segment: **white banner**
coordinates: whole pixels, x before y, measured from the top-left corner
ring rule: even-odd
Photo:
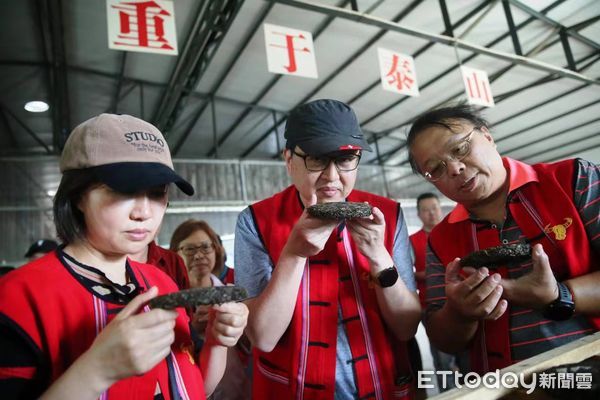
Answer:
[[[384,90],[412,96],[419,96],[419,92],[415,66],[413,57],[382,48],[378,48],[378,54],[381,82],[382,86]]]
[[[124,0],[107,0],[107,15],[109,48],[119,50],[174,55],[178,55],[173,1],[158,0],[150,1],[144,0],[140,1]]]
[[[463,66],[461,68],[465,89],[469,104],[478,105],[489,107],[494,107],[494,100],[486,71]]]
[[[264,29],[268,68],[270,73],[284,74],[318,79],[316,62],[312,36],[310,32],[264,23]]]

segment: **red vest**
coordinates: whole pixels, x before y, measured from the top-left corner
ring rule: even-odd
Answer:
[[[410,236],[411,246],[412,244],[415,260],[415,272],[425,271],[426,257],[426,251],[428,234],[422,229]],[[426,290],[425,281],[421,280],[416,280],[417,287],[419,291],[419,296],[422,307],[425,307],[425,298]]]
[[[520,201],[508,204],[510,212],[524,235],[534,244],[541,243],[548,256],[556,278],[560,281],[579,276],[599,269],[598,255],[594,254],[577,209],[573,203],[573,182],[576,165],[573,159],[550,164],[538,164],[531,166],[537,173],[539,182],[531,182],[516,189],[514,194]],[[445,266],[456,257],[462,257],[473,251],[500,245],[498,233],[493,229],[477,231],[474,224],[468,219],[452,223],[448,223],[449,215],[431,231],[429,241],[430,247]],[[471,352],[472,358],[472,370],[482,372],[503,368],[512,364],[509,334],[509,311],[496,321],[482,321]],[[562,238],[553,232],[551,228],[562,224],[566,225],[567,218],[572,221],[566,229],[566,237]],[[596,329],[600,329],[600,318],[590,318],[592,324]],[[502,267],[497,271],[504,277],[508,277],[507,268]],[[517,168],[528,168],[526,164],[512,161]]]
[[[0,281],[0,310],[26,333],[41,351],[50,368],[48,386],[61,376],[82,353],[89,349],[100,330],[114,318],[120,305],[104,302],[79,283],[57,257],[53,252],[12,272]],[[145,374],[121,380],[109,388],[101,398],[135,400],[153,399],[157,381],[166,400],[172,400],[171,391],[177,390],[181,399],[205,399],[203,381],[199,367],[191,355],[193,351],[188,324],[188,319],[183,309],[179,309],[180,315],[176,321],[175,338],[168,361],[163,361]],[[154,285],[158,287],[160,294],[176,291],[177,287],[167,275],[150,265],[129,261],[135,276],[143,291]]]
[[[384,323],[380,315],[374,289],[369,286],[369,264],[365,257],[358,252],[346,228],[340,235],[337,228],[332,234],[321,253],[309,258],[301,283],[293,316],[290,325],[273,351],[268,353],[254,349],[253,397],[257,399],[308,399],[329,400],[334,398],[338,315],[338,300],[340,306],[351,349],[359,398],[374,393],[376,399],[409,398],[412,387],[405,383],[396,385],[400,378],[408,378],[411,374],[405,351],[405,343],[395,339]],[[264,245],[275,265],[295,223],[304,210],[295,187],[291,186],[282,192],[251,206],[255,222]],[[391,254],[399,207],[397,203],[378,196],[354,190],[347,201],[368,201],[371,205],[376,206],[387,216],[385,246]]]

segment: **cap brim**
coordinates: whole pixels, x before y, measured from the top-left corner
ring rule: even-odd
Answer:
[[[92,168],[98,179],[116,191],[123,193],[136,193],[154,187],[171,183],[176,184],[181,191],[190,196],[194,194],[194,189],[191,184],[179,176],[172,169],[165,165],[160,163],[126,162],[98,166]]]
[[[310,140],[300,141],[296,143],[307,155],[319,156],[331,153],[348,150],[352,150],[373,151],[366,141],[362,139],[357,139],[350,137],[344,137],[342,140],[340,137],[333,136],[329,137],[323,137]]]

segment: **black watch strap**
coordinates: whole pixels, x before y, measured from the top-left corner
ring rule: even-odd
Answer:
[[[553,320],[559,321],[566,320],[572,317],[575,310],[575,306],[572,295],[568,287],[563,282],[557,282],[558,289],[559,293],[558,298],[548,305],[546,307],[543,311],[544,317]]]

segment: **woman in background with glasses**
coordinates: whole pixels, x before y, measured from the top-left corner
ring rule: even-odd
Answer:
[[[199,287],[222,286],[222,282],[219,281],[218,277],[223,268],[225,251],[218,239],[218,235],[215,232],[205,221],[195,220],[187,220],[177,227],[173,233],[170,245],[170,250],[177,252],[184,260],[188,271],[191,287]]]
[[[204,221],[190,219],[179,225],[173,233],[170,245],[170,250],[177,252],[183,259],[187,268],[191,288],[221,286],[225,284],[218,278],[224,267],[225,251],[216,232]],[[227,367],[223,377],[212,396],[213,400],[227,399],[232,400],[250,399],[250,381],[245,369],[242,359],[246,361],[250,351],[239,346],[235,349],[231,348],[228,352]],[[209,306],[197,306],[192,319],[192,336],[196,345],[196,351],[199,352],[203,345],[207,323],[209,318]]]

